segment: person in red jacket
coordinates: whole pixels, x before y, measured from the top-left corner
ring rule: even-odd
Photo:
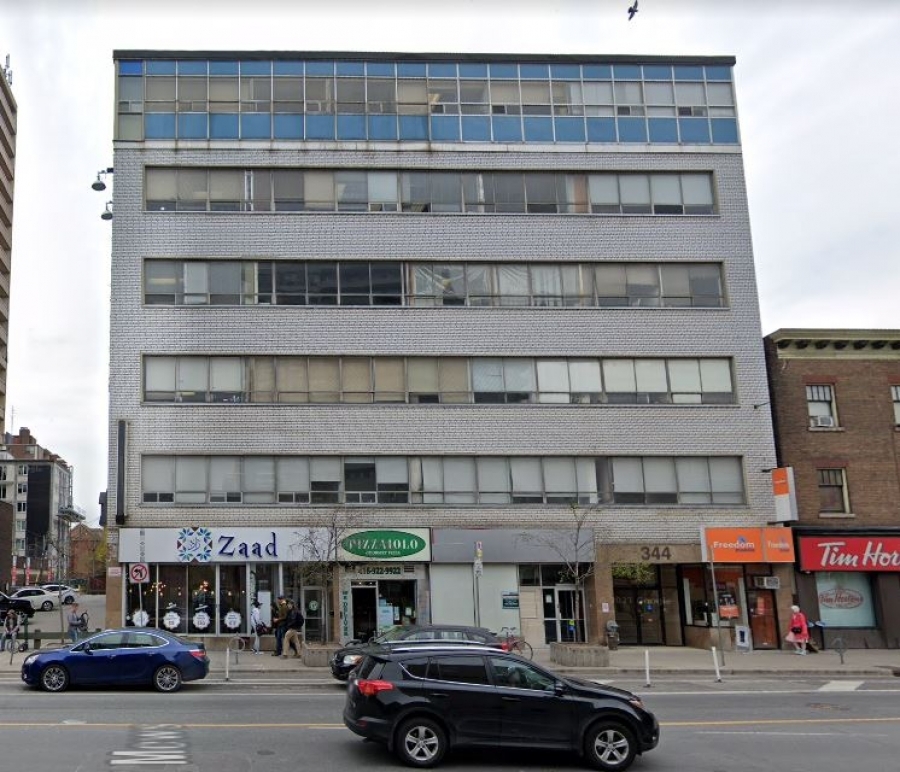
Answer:
[[[794,644],[795,653],[799,655],[806,655],[809,638],[808,622],[806,616],[797,605],[791,605],[792,612],[789,625],[790,630],[785,639]]]

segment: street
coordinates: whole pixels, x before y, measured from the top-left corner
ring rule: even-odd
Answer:
[[[262,679],[225,683],[221,676],[187,686],[178,694],[164,696],[148,690],[74,690],[57,696],[24,689],[9,672],[0,680],[2,769],[36,772],[169,769],[225,772],[315,770],[396,770],[403,767],[382,747],[362,741],[342,726],[343,688],[339,685],[313,687]],[[900,709],[896,704],[900,685],[896,680],[732,680],[726,684],[684,679],[659,682],[649,689],[623,679],[613,684],[638,691],[660,719],[663,734],[659,748],[634,763],[636,772],[751,772],[784,768],[797,772],[835,772],[895,769],[900,752]],[[548,753],[477,750],[450,754],[441,767],[448,770],[548,770],[581,768],[577,758]]]

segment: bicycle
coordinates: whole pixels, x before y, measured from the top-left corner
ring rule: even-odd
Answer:
[[[533,648],[524,638],[518,635],[517,628],[505,626],[501,628],[501,642],[503,650],[509,652],[518,654],[530,660],[533,658]]]

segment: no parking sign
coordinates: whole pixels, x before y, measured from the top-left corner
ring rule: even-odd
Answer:
[[[148,583],[150,574],[148,563],[134,563],[130,565],[129,572],[129,576],[131,584],[139,584]]]

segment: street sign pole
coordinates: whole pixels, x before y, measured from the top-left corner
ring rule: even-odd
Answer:
[[[474,577],[474,598],[475,626],[481,627],[480,596],[480,579],[483,574],[483,546],[481,541],[475,541],[473,569]]]

